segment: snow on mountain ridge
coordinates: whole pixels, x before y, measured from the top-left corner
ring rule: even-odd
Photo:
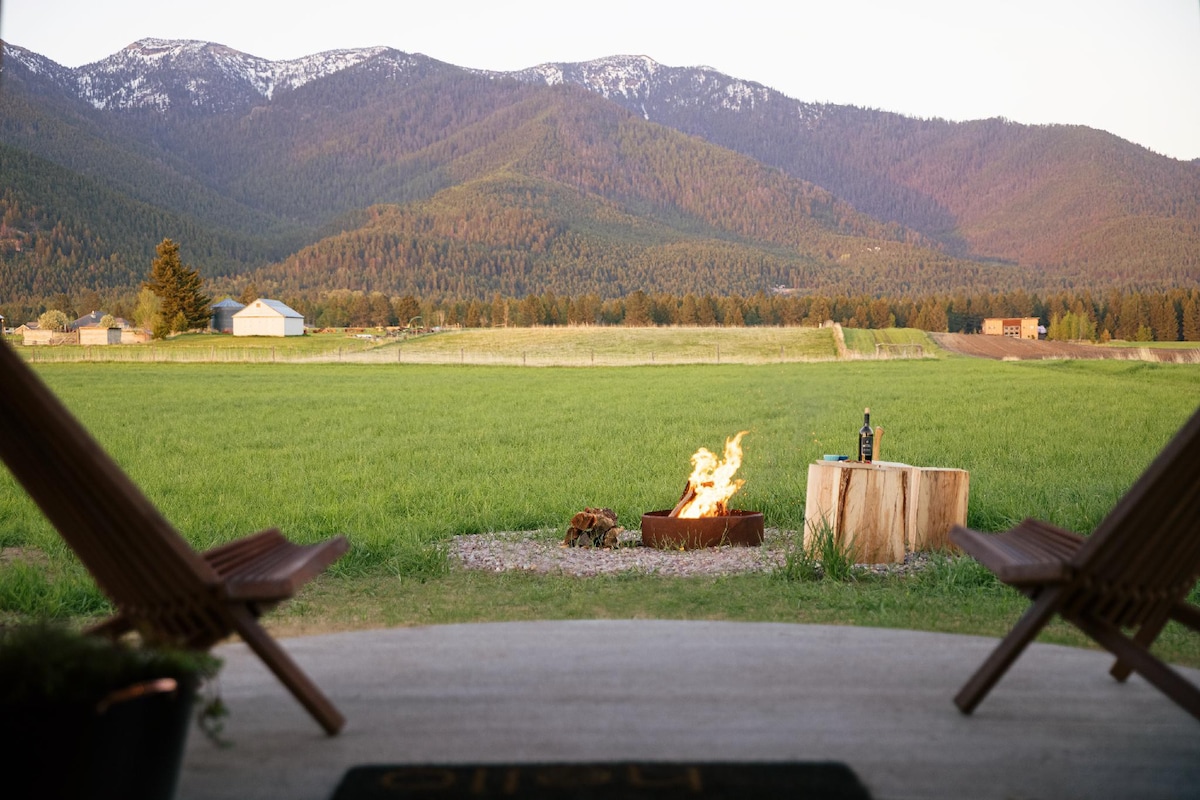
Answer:
[[[616,55],[584,62],[571,62],[546,63],[511,73],[498,73],[516,77],[520,80],[544,82],[548,85],[576,84],[610,99],[616,94],[628,100],[643,98],[652,79],[663,68],[661,64],[646,56]]]
[[[0,59],[0,71],[2,71],[5,61],[10,59],[18,62],[32,74],[45,76],[58,83],[65,86],[70,84],[70,70],[43,56],[27,49],[3,42],[4,59]]]
[[[6,44],[32,71],[51,72],[55,80],[98,109],[127,110],[145,108],[164,110],[175,105],[217,111],[244,107],[375,59],[383,68],[380,75],[393,80],[418,67],[424,57],[411,55],[382,46],[328,51],[292,59],[274,61],[250,55],[224,45],[196,40],[145,38],[100,61],[72,69]],[[791,99],[760,84],[727,76],[709,67],[668,67],[645,55],[615,55],[582,62],[545,63],[514,72],[467,71],[546,85],[574,84],[619,103],[650,120],[668,107],[707,107],[737,112],[776,102],[794,103],[796,116],[809,125],[821,116],[821,107]]]
[[[199,107],[227,104],[230,86],[270,100],[279,89],[294,89],[312,81],[357,65],[389,51],[386,47],[334,50],[293,59],[274,61],[247,54],[226,46],[202,41],[145,38],[100,61],[75,70],[80,95],[97,108],[129,109],[150,107],[164,109],[176,102],[168,85],[172,76],[178,77],[177,87],[184,89],[189,105]]]
[[[731,77],[706,66],[684,67],[667,67],[646,56],[621,55],[574,63],[546,63],[512,73],[499,73],[529,82],[542,82],[548,85],[575,84],[636,110],[646,119],[652,119],[652,108],[663,103],[679,105],[697,105],[705,103],[734,112],[751,109],[774,98],[796,102],[760,84]],[[797,111],[802,118],[807,114],[807,103]]]

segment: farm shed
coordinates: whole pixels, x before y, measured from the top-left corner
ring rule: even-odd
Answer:
[[[80,345],[101,345],[120,344],[122,340],[122,328],[104,328],[97,325],[80,326],[77,330]]]
[[[23,332],[23,344],[27,346],[34,345],[46,345],[79,344],[79,335],[77,331],[69,331],[65,332],[40,328],[36,325],[32,325]]]
[[[244,308],[244,304],[228,297],[212,306],[212,316],[210,322],[210,328],[215,331],[223,333],[233,333],[233,318],[236,313]]]
[[[1023,318],[987,318],[983,320],[982,333],[986,335],[1006,336],[1015,338],[1035,340],[1039,339],[1039,322],[1037,317],[1025,317]]]
[[[278,337],[302,335],[304,331],[304,320],[302,315],[282,302],[263,298],[259,298],[234,314],[232,318],[233,336],[274,336]]]

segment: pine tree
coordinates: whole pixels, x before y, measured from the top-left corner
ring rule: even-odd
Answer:
[[[1183,339],[1186,341],[1200,341],[1200,303],[1198,303],[1195,294],[1185,301],[1183,309]]]
[[[1150,325],[1156,341],[1177,341],[1179,337],[1179,326],[1174,304],[1170,297],[1164,294],[1156,296],[1151,300],[1149,313],[1150,319]]]
[[[205,327],[209,322],[211,298],[202,293],[203,280],[197,270],[184,266],[180,260],[178,244],[169,239],[164,239],[156,249],[156,258],[152,261],[150,277],[143,285],[155,293],[163,301],[160,310],[162,319],[167,321],[172,332]]]

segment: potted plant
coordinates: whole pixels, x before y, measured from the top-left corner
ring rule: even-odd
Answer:
[[[193,704],[201,684],[215,676],[221,662],[209,654],[134,646],[41,623],[0,629],[0,761],[7,762],[6,774],[29,776],[25,784],[37,788],[39,797],[168,799],[174,796]],[[224,713],[218,699],[202,708],[201,716],[209,720]]]

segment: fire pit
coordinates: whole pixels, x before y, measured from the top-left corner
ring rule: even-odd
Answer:
[[[694,518],[671,517],[669,509],[644,513],[641,519],[642,545],[650,547],[695,549],[722,545],[757,546],[762,543],[764,535],[763,513],[759,512],[736,510],[728,510],[725,515]]]
[[[762,544],[764,531],[762,514],[758,512],[731,510],[726,507],[726,501],[741,488],[745,481],[732,479],[740,465],[742,453],[740,444],[744,431],[726,441],[723,461],[703,447],[692,456],[693,469],[681,498],[673,509],[648,512],[641,517],[642,546],[666,548],[704,548],[725,544],[751,546]]]

